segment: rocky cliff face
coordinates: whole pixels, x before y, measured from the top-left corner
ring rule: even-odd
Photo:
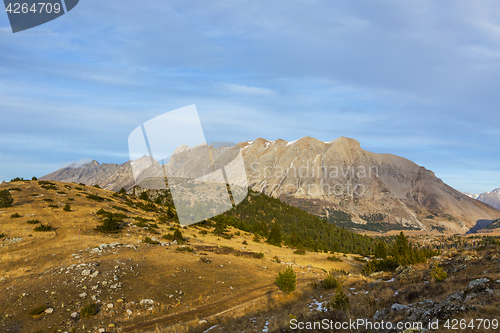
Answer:
[[[432,172],[404,158],[389,154],[377,154],[363,150],[356,140],[342,137],[326,143],[310,137],[306,137],[292,142],[282,140],[270,141],[259,139],[238,144],[243,154],[249,187],[254,190],[276,197],[316,214],[327,217],[339,211],[351,213],[352,221],[361,225],[370,222],[385,223],[393,226],[424,230],[445,230],[462,233],[475,225],[478,219],[495,219],[500,216],[500,212],[481,202],[472,199],[445,184]],[[90,184],[98,184],[103,188],[116,191],[123,187],[128,190],[135,184],[129,162],[120,165],[112,164],[100,164],[94,161],[78,168],[64,168],[41,178],[44,179]],[[185,163],[195,163],[196,157],[184,158]]]

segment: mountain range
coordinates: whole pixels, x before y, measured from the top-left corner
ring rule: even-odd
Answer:
[[[485,192],[480,194],[464,193],[465,194],[470,197],[477,200],[484,202],[495,208],[500,209],[500,188],[497,188],[490,192]]]
[[[475,225],[478,220],[493,220],[500,217],[500,211],[483,202],[471,198],[447,185],[431,171],[404,158],[390,154],[378,154],[363,150],[357,140],[342,137],[327,143],[307,136],[298,140],[289,142],[282,140],[269,141],[261,138],[239,143],[245,165],[249,188],[266,194],[325,218],[332,222],[354,229],[379,231],[397,229],[464,233]],[[135,184],[131,163],[117,164],[103,164],[93,161],[87,164],[71,166],[56,171],[40,179],[80,183],[90,185],[96,184],[105,189],[117,191],[122,188],[130,191]],[[197,159],[193,148],[193,156],[181,160],[191,169]],[[189,155],[183,147],[182,154]]]

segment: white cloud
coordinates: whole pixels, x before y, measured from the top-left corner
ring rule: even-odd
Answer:
[[[243,94],[252,95],[265,95],[267,96],[274,95],[274,91],[271,90],[266,88],[255,87],[230,83],[221,82],[220,85],[229,91]]]
[[[61,163],[61,168],[67,168],[65,167],[74,168],[78,168],[93,161],[93,160],[89,158],[85,158],[72,162],[65,162]]]

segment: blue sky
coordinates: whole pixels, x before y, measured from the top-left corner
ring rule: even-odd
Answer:
[[[74,161],[94,159],[102,163],[122,163],[128,160],[127,138],[131,131],[142,123],[165,112],[196,103],[208,141],[239,142],[257,138],[295,140],[306,135],[327,141],[343,136],[357,139],[365,150],[403,156],[433,171],[448,184],[460,190],[479,193],[500,187],[500,7],[498,1],[399,1],[293,1],[138,1],[82,0],[71,12],[49,23],[12,35],[6,13],[0,14],[0,181],[17,177],[42,176]]]

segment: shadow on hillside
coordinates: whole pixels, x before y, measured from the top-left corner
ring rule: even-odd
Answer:
[[[470,229],[466,232],[466,234],[470,234],[477,233],[477,231],[486,227],[495,221],[496,220],[481,219],[479,220],[477,220],[476,224]]]

